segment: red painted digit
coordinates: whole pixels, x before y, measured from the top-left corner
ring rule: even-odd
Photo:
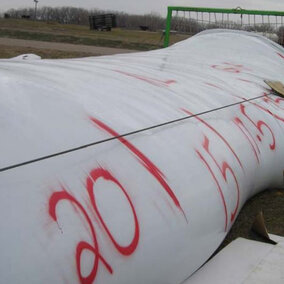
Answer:
[[[264,134],[262,128],[265,127],[268,129],[271,134],[272,140],[272,141],[269,145],[271,150],[275,150],[276,144],[275,138],[274,134],[272,130],[268,125],[268,124],[261,120],[259,120],[255,123],[248,115],[245,110],[245,106],[242,104],[241,103],[240,107],[242,114],[255,126],[262,136],[264,136]],[[258,140],[261,141],[261,139],[259,135],[257,135]]]
[[[243,166],[240,160],[237,155],[233,149],[230,145],[228,141],[214,128],[208,123],[205,120],[201,119],[198,115],[193,117],[195,118],[210,129],[212,131],[223,141],[232,153],[238,162],[241,168],[243,169]],[[185,109],[182,109],[184,112],[192,116],[194,114],[189,111]]]
[[[115,137],[136,156],[140,162],[147,170],[161,185],[170,197],[176,206],[182,213],[186,220],[186,217],[182,208],[181,207],[180,203],[173,191],[168,184],[162,172],[137,148],[123,137],[121,136],[115,131],[105,124],[99,120],[93,117],[90,117],[91,121],[96,125],[114,137]]]
[[[135,209],[131,200],[129,196],[126,191],[116,178],[113,177],[110,172],[102,168],[98,168],[91,171],[87,180],[87,185],[86,183],[87,190],[89,194],[92,205],[101,223],[107,234],[116,248],[121,254],[126,255],[131,255],[135,250],[138,244],[139,238],[139,225],[137,215]],[[133,239],[129,245],[124,247],[118,244],[114,238],[106,224],[103,219],[98,209],[96,202],[95,194],[93,189],[94,185],[99,178],[102,178],[106,180],[114,183],[118,186],[125,196],[131,208],[133,214],[135,226],[135,231]]]
[[[89,217],[87,213],[81,204],[71,195],[64,189],[62,191],[54,192],[51,196],[49,200],[49,214],[54,221],[57,222],[56,208],[59,202],[65,200],[70,202],[78,208],[81,212],[85,218],[89,226],[91,233],[93,241],[93,246],[92,246],[86,242],[82,241],[77,245],[76,252],[76,267],[80,282],[84,284],[91,284],[95,280],[97,273],[99,262],[100,261],[102,262],[111,275],[113,272],[111,267],[100,254],[97,240],[95,230]],[[92,269],[89,275],[85,278],[82,274],[81,267],[81,255],[84,250],[91,251],[95,256],[95,257]]]
[[[209,140],[207,136],[204,137],[203,147],[212,159],[216,165],[223,177],[226,182],[227,182],[227,171],[229,171],[233,177],[236,185],[237,199],[236,205],[234,210],[231,214],[231,222],[234,220],[238,210],[239,206],[240,193],[239,186],[236,176],[233,170],[227,162],[225,161],[222,162],[221,167],[215,158],[210,151],[209,146]]]

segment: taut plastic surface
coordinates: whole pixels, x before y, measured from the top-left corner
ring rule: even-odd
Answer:
[[[166,284],[181,283],[206,261],[226,236],[244,202],[254,194],[270,186],[283,186],[284,152],[284,100],[271,93],[264,80],[284,81],[284,49],[265,38],[242,32],[213,31],[200,34],[166,49],[154,51],[105,57],[62,60],[0,60],[0,127],[1,131],[0,188],[0,283],[92,283],[115,284],[139,283]]]

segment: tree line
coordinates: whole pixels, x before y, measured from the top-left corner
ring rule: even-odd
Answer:
[[[63,24],[68,24],[89,25],[89,16],[92,15],[106,14],[111,13],[115,14],[117,27],[131,29],[136,29],[142,26],[146,26],[150,30],[154,31],[166,28],[165,27],[165,18],[161,17],[159,14],[153,13],[142,15],[131,15],[123,12],[111,11],[107,11],[96,9],[87,10],[87,9],[71,7],[42,7],[37,9],[36,16],[37,20],[40,20],[48,22],[54,21]],[[19,9],[10,9],[4,13],[11,18],[16,18],[20,19],[24,16],[27,16],[34,20],[35,16],[35,8],[21,8]]]
[[[83,8],[67,7],[40,7],[37,11],[36,16],[37,20],[40,20],[48,22],[57,22],[62,24],[66,24],[89,25],[89,15],[96,15],[112,13],[116,15],[116,26],[121,28],[132,29],[138,29],[143,26],[152,31],[164,30],[166,25],[166,19],[158,14],[153,13],[142,15],[133,15],[122,12],[112,11],[107,11],[96,9],[87,10]],[[241,25],[238,23],[231,21],[225,21],[219,22],[217,21],[209,23],[198,21],[192,18],[178,17],[173,16],[170,29],[190,34],[194,34],[207,29],[217,28],[234,29],[259,32],[268,33],[275,33],[278,35],[280,43],[284,45],[284,26],[277,29],[267,23],[259,25],[249,26],[251,25]],[[35,8],[20,8],[18,9],[9,9],[5,14],[12,18],[21,18],[24,16],[34,19],[35,17]]]

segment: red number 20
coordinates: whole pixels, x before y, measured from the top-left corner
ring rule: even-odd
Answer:
[[[92,170],[86,180],[86,186],[89,197],[94,210],[96,213],[105,231],[119,253],[127,256],[132,254],[135,250],[139,241],[139,225],[137,215],[131,199],[124,188],[116,178],[107,170],[101,168],[97,168]],[[102,217],[98,209],[93,188],[94,185],[99,178],[103,178],[107,181],[115,183],[125,196],[131,208],[134,217],[135,231],[134,236],[130,244],[124,247],[118,244],[118,243],[114,238]],[[74,197],[63,188],[62,191],[54,192],[49,199],[49,214],[53,220],[57,222],[56,208],[59,202],[65,200],[73,204],[83,215],[87,223],[91,233],[93,241],[92,245],[84,241],[79,242],[76,248],[76,266],[79,279],[81,283],[90,284],[95,280],[98,269],[99,261],[101,261],[108,271],[112,274],[113,270],[100,253],[95,229],[87,212],[84,208],[81,203],[77,201]],[[91,271],[88,276],[84,277],[81,270],[81,256],[84,250],[91,251],[95,256],[94,262]]]

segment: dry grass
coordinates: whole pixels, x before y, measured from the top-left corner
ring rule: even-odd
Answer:
[[[163,47],[163,40],[162,31],[158,32],[154,32],[133,30],[128,30],[116,28],[109,32],[90,31],[88,26],[72,25],[65,25],[52,22],[43,22],[27,20],[5,19],[0,19],[0,37],[5,37],[55,42],[63,42],[77,44],[93,45],[142,50],[149,50]],[[174,35],[170,37],[172,43],[185,39],[186,35]]]

